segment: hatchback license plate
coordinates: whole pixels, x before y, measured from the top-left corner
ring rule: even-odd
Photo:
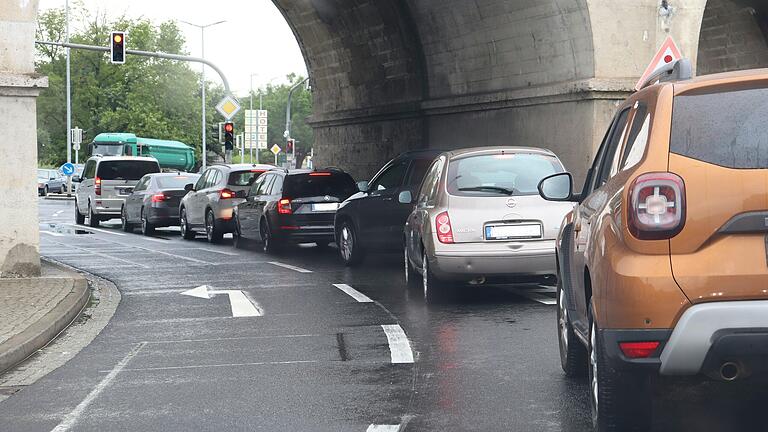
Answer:
[[[493,225],[485,227],[485,234],[486,240],[497,240],[520,239],[540,238],[542,235],[541,225],[537,224],[519,224],[517,225]]]
[[[338,203],[319,203],[317,204],[313,204],[312,207],[313,211],[334,211],[338,209]]]

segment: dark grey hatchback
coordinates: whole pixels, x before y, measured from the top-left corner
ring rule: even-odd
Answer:
[[[156,173],[143,176],[133,189],[132,193],[127,197],[121,211],[121,219],[123,231],[132,232],[136,224],[140,224],[141,230],[144,235],[151,235],[156,227],[174,226],[179,225],[179,207],[181,198],[188,194],[184,187],[195,183],[199,178],[200,174],[182,173]]]
[[[256,240],[262,242],[264,251],[269,253],[277,250],[286,243],[315,243],[322,248],[334,241],[334,217],[339,204],[358,190],[357,185],[349,174],[338,169],[326,169],[314,171],[273,169],[261,175],[254,183],[248,192],[242,194],[246,201],[235,207],[235,240],[238,246],[243,240]]]

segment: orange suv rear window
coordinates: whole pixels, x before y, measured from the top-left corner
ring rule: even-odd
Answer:
[[[676,154],[729,168],[744,169],[768,168],[768,128],[765,123],[768,118],[768,88],[744,88],[736,90],[716,91],[704,93],[684,94],[677,96],[674,102],[670,151]]]

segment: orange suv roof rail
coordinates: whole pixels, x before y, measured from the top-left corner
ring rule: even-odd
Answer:
[[[693,75],[692,65],[690,59],[685,58],[672,62],[664,66],[648,78],[640,87],[638,91],[661,82],[671,82],[691,79]]]

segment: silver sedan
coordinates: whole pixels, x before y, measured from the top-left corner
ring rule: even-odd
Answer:
[[[425,296],[432,296],[440,281],[463,281],[477,284],[484,282],[487,277],[522,275],[556,275],[555,243],[558,232],[565,215],[574,207],[572,203],[548,202],[538,195],[538,184],[543,178],[565,170],[557,156],[549,150],[519,147],[485,147],[459,150],[443,153],[433,162],[416,196],[404,191],[398,198],[401,202],[414,204],[414,208],[407,220],[404,230],[406,280],[412,285],[422,285]]]

